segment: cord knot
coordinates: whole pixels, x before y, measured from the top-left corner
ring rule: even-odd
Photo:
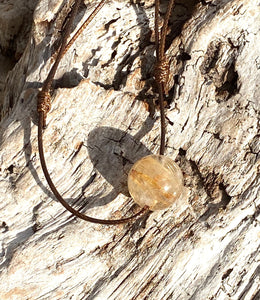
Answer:
[[[38,95],[37,96],[38,101],[37,105],[37,109],[38,113],[43,113],[43,126],[46,127],[46,121],[47,113],[50,111],[51,107],[51,96],[49,92],[50,91],[39,91]]]
[[[155,68],[154,75],[155,79],[158,84],[163,84],[164,91],[167,95],[168,92],[167,85],[169,78],[170,65],[169,61],[165,55],[162,59],[155,64]]]
[[[162,60],[156,63],[155,68],[155,78],[158,83],[166,83],[168,82],[169,72],[170,67],[169,60],[168,60],[165,55]]]

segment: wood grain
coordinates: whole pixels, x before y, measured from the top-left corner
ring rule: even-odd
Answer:
[[[53,197],[48,188],[41,171],[37,149],[37,128],[36,95],[49,70],[69,4],[65,1],[40,0],[34,10],[30,35],[24,33],[25,46],[21,57],[6,76],[1,101],[0,146],[0,223],[1,227],[0,250],[0,299],[155,299],[232,299],[258,300],[260,295],[259,156],[259,102],[259,8],[255,2],[246,0],[188,1],[177,2],[172,15],[167,42],[167,54],[171,62],[171,68],[167,109],[167,131],[166,154],[177,161],[184,174],[187,204],[175,213],[172,209],[154,212],[132,224],[113,226],[94,225],[71,217]],[[153,77],[154,52],[153,1],[109,1],[95,20],[64,57],[56,77],[51,110],[47,118],[47,128],[44,134],[47,164],[60,192],[68,202],[90,215],[102,218],[120,218],[139,210],[129,197],[126,186],[127,174],[133,163],[145,155],[159,152],[159,115],[156,104],[157,95]],[[76,29],[98,1],[84,1],[76,21]],[[14,50],[6,38],[7,49]],[[164,12],[166,1],[162,1],[161,11]]]

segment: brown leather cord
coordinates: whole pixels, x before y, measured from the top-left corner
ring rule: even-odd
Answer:
[[[168,59],[165,55],[165,45],[167,33],[168,24],[172,9],[173,8],[174,0],[169,1],[161,33],[160,36],[159,27],[159,14],[160,0],[155,0],[155,33],[156,55],[157,61],[155,67],[155,80],[157,83],[159,95],[159,102],[161,126],[161,131],[160,152],[159,150],[160,155],[164,155],[165,149],[165,143],[166,127],[164,107],[164,96],[167,91],[167,86],[169,75],[169,68],[170,68]]]
[[[38,108],[38,113],[43,113],[43,122],[42,127],[45,128],[46,126],[46,119],[48,111],[51,109],[50,92],[55,74],[57,70],[59,64],[62,58],[64,52],[66,48],[67,42],[73,22],[74,19],[77,13],[81,0],[77,0],[74,4],[71,11],[71,15],[66,25],[65,30],[59,51],[55,61],[52,67],[49,72],[47,77],[43,84],[42,90],[38,93],[38,103],[37,110]]]
[[[43,130],[46,126],[46,117],[51,108],[51,97],[50,92],[55,74],[61,59],[77,38],[93,19],[101,8],[105,4],[106,0],[102,0],[96,7],[93,12],[74,35],[68,43],[67,41],[69,37],[73,21],[77,13],[81,0],[75,0],[74,4],[71,11],[71,15],[66,26],[60,48],[57,54],[56,59],[43,85],[42,89],[38,94],[38,112],[39,116],[38,125],[38,145],[40,160],[43,172],[52,192],[62,205],[75,216],[86,221],[100,224],[113,225],[130,222],[139,217],[149,210],[148,206],[143,208],[137,213],[130,217],[114,220],[106,220],[89,217],[70,206],[63,198],[58,191],[49,174],[44,155],[43,140]],[[155,26],[156,40],[157,65],[155,78],[158,84],[161,120],[161,139],[160,154],[164,154],[165,142],[165,128],[164,101],[164,85],[166,81],[166,75],[169,69],[165,63],[164,48],[167,30],[168,22],[173,4],[171,4],[172,0],[170,0],[167,11],[162,31],[161,40],[159,37],[159,29],[158,25],[159,15],[159,5],[160,1],[156,0]]]
[[[46,165],[43,148],[42,128],[43,120],[44,116],[42,112],[39,115],[38,136],[38,144],[40,159],[42,167],[43,172],[48,183],[52,191],[55,196],[63,206],[75,216],[79,217],[79,218],[89,222],[96,223],[100,224],[113,225],[124,223],[126,223],[135,219],[142,214],[147,211],[147,207],[145,207],[139,212],[133,216],[126,218],[115,220],[108,220],[98,219],[91,217],[85,215],[75,209],[66,202],[60,194],[56,188],[51,178]]]
[[[62,56],[66,53],[71,46],[81,34],[87,27],[94,18],[104,5],[107,0],[102,0],[95,8],[94,10],[86,20],[83,24],[74,35],[67,44],[63,52],[63,54]]]

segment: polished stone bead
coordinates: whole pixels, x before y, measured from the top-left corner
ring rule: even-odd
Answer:
[[[148,206],[150,210],[157,210],[164,209],[174,204],[180,205],[179,200],[183,191],[183,175],[178,165],[171,159],[162,155],[150,155],[145,157],[144,157],[136,162],[131,169],[128,176],[128,187],[130,195],[136,203],[142,207]]]

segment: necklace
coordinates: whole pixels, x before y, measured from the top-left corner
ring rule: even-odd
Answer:
[[[43,144],[43,131],[46,127],[46,117],[51,108],[51,91],[53,80],[61,59],[78,37],[94,18],[104,5],[107,0],[101,0],[94,10],[83,24],[69,41],[69,37],[72,25],[80,4],[82,0],[75,0],[75,1],[70,13],[70,17],[66,25],[60,47],[57,54],[55,61],[44,82],[41,90],[38,94],[38,112],[39,116],[38,123],[38,146],[40,159],[43,172],[51,190],[55,196],[63,206],[75,216],[89,222],[111,225],[130,222],[141,216],[149,210],[165,209],[178,200],[182,194],[183,184],[183,178],[181,170],[175,162],[169,158],[164,156],[165,146],[165,137],[166,127],[164,107],[164,98],[167,91],[167,85],[169,73],[169,62],[165,54],[165,43],[170,15],[174,4],[174,0],[169,0],[161,33],[159,29],[159,12],[160,0],[155,0],[155,27],[156,61],[154,77],[158,87],[161,122],[161,129],[160,148],[159,155],[151,155],[144,157],[135,163],[131,169],[128,176],[128,186],[129,192],[134,201],[140,205],[141,209],[138,213],[130,217],[116,220],[106,220],[93,218],[82,213],[70,206],[63,198],[58,191],[50,176],[45,160]]]

